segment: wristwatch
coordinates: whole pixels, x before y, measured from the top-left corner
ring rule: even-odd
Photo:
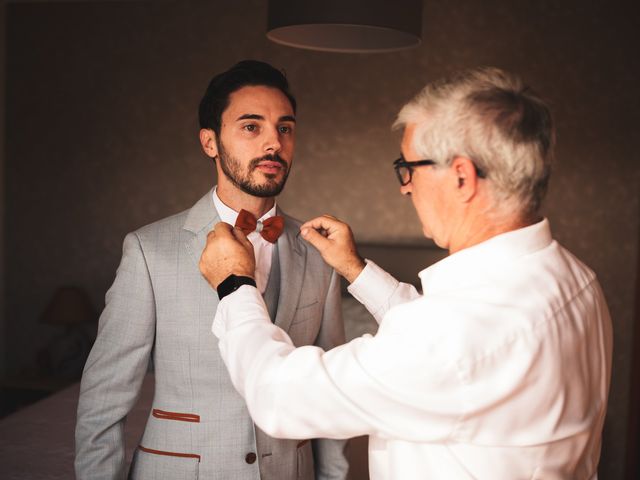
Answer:
[[[224,280],[218,285],[217,289],[218,296],[220,300],[231,293],[235,291],[243,285],[250,285],[256,287],[256,283],[254,279],[250,277],[246,276],[239,276],[232,274]]]

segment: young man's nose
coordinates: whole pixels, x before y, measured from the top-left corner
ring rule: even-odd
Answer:
[[[265,151],[269,151],[276,152],[281,149],[281,145],[277,129],[269,130],[269,131],[265,139],[265,145],[264,147]]]

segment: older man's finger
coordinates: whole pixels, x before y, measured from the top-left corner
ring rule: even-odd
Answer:
[[[329,248],[331,243],[328,239],[314,228],[310,227],[311,226],[305,227],[304,224],[301,228],[301,234],[304,239],[312,245],[319,251],[322,252]]]
[[[218,222],[214,227],[214,231],[216,235],[218,235],[222,237],[227,237],[232,236],[232,232],[233,228],[230,224],[223,222]]]
[[[249,241],[247,237],[242,230],[236,227],[232,228],[232,233],[235,239],[240,243],[246,248],[248,248],[253,249],[253,244]]]
[[[324,231],[330,233],[335,230],[340,228],[340,226],[345,224],[336,218],[329,215],[322,215],[324,216],[317,217],[306,222],[301,226],[301,229],[308,228],[312,228],[318,231]]]

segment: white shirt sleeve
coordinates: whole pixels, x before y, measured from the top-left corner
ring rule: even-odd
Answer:
[[[367,430],[367,424],[350,415],[348,399],[341,397],[339,390],[332,386],[330,377],[321,365],[324,352],[320,347],[307,346],[296,349],[288,335],[269,320],[267,309],[256,287],[242,286],[234,293],[222,299],[218,306],[212,328],[213,333],[220,339],[219,346],[220,353],[228,369],[234,386],[245,399],[252,417],[259,427],[268,434],[277,438],[303,439],[312,438],[348,438]],[[304,418],[310,408],[316,421],[310,422]],[[313,405],[306,401],[318,394]],[[299,408],[290,409],[293,404]]]
[[[372,261],[367,259],[365,268],[348,288],[348,290],[359,302],[363,304],[379,323],[390,308],[396,305],[416,299],[420,296],[416,289],[412,285],[400,282]]]
[[[414,419],[430,420],[427,436],[434,439],[448,438],[454,430],[462,406],[452,402],[450,394],[460,388],[458,376],[447,370],[436,369],[421,382],[429,392],[444,389],[446,395],[435,395],[430,406],[423,401],[399,401],[398,389],[406,389],[404,377],[420,378],[425,375],[420,361],[416,362],[416,353],[424,350],[421,342],[413,342],[411,334],[407,345],[404,333],[399,340],[396,329],[374,336],[366,335],[327,352],[313,345],[295,348],[287,334],[269,320],[264,301],[255,287],[243,286],[235,292],[224,298],[218,306],[212,330],[220,340],[219,349],[235,387],[245,399],[252,417],[260,428],[273,437],[297,439],[308,438],[345,438],[374,433],[382,437],[424,438],[424,426]],[[425,415],[425,407],[432,412]]]

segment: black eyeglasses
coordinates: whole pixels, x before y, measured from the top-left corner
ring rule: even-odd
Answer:
[[[413,171],[414,168],[420,166],[437,165],[436,161],[428,159],[413,161],[406,161],[402,155],[401,157],[394,161],[393,166],[401,186],[405,186],[411,183]],[[476,175],[480,178],[486,178],[486,174],[474,164],[474,167],[476,171]]]
[[[413,168],[420,166],[434,165],[438,164],[435,161],[427,159],[415,161],[407,161],[402,156],[393,162],[393,167],[395,171],[397,177],[402,187],[403,186],[408,185],[412,181]]]

